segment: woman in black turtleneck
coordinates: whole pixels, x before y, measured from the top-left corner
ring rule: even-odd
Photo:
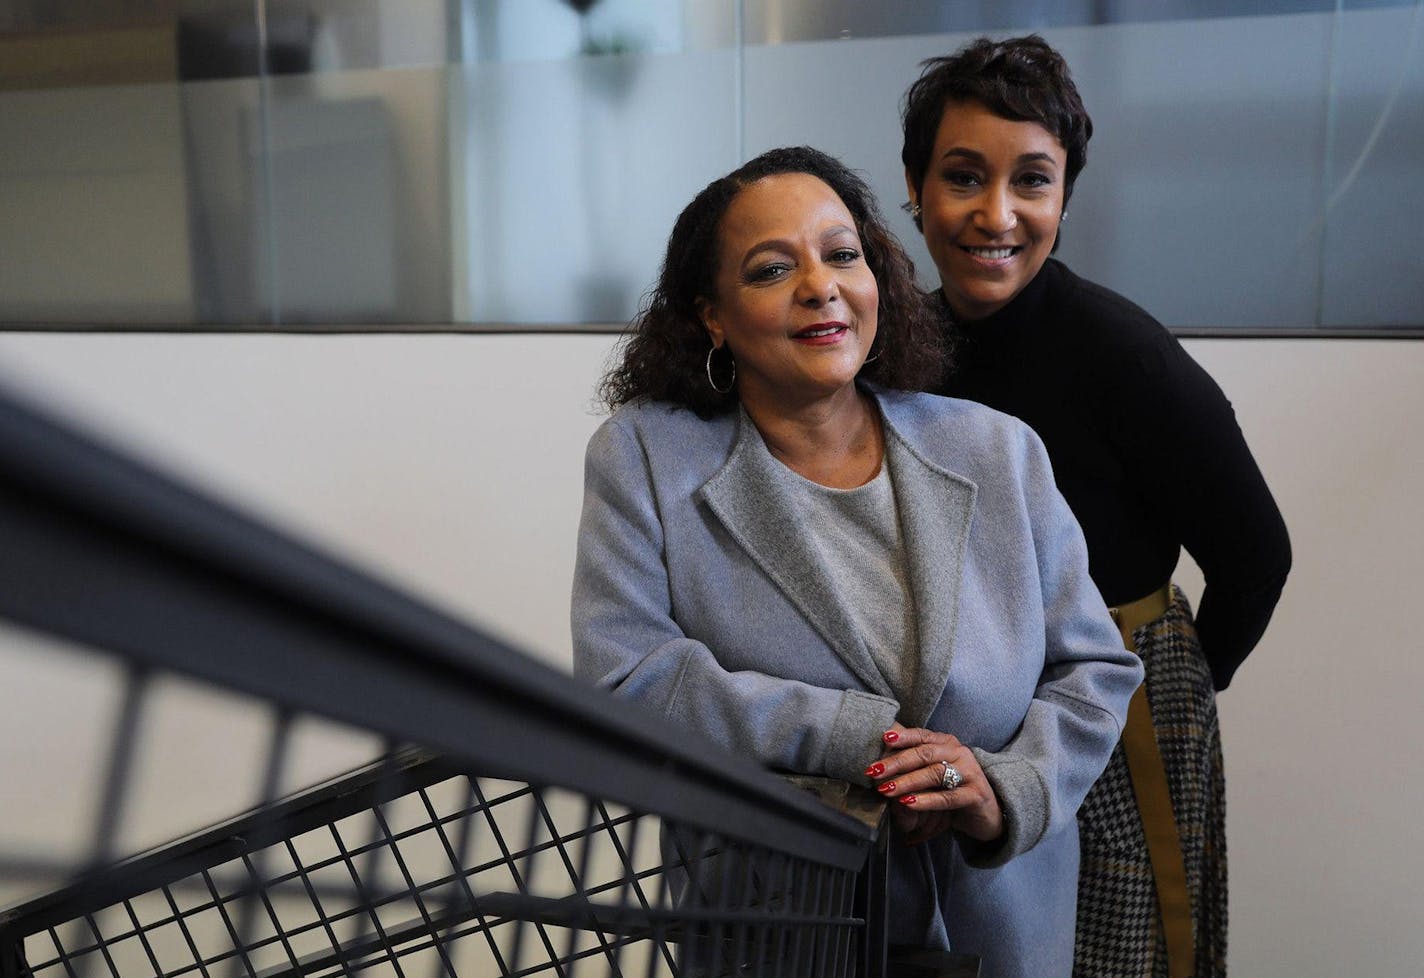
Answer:
[[[1118,618],[1125,642],[1142,656],[1147,673],[1120,746],[1079,814],[1082,848],[1074,973],[1079,976],[1142,975],[1207,978],[1225,973],[1227,907],[1223,770],[1215,698],[1263,634],[1291,566],[1287,530],[1222,391],[1167,330],[1129,300],[1081,278],[1050,256],[1093,128],[1062,58],[1040,38],[1033,36],[996,42],[983,38],[949,57],[930,59],[905,96],[903,158],[912,213],[939,271],[946,327],[956,339],[956,366],[938,392],[981,402],[1027,421],[1045,441],[1059,487],[1082,525],[1089,546],[1091,575]],[[1169,583],[1183,546],[1204,572],[1205,586],[1195,623],[1183,594]]]

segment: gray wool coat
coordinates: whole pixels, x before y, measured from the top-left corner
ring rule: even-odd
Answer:
[[[692,732],[779,770],[867,783],[862,773],[882,752],[881,735],[894,721],[951,733],[973,748],[1007,816],[1005,836],[990,847],[948,833],[917,847],[892,846],[891,940],[982,954],[984,978],[1047,978],[1071,973],[1078,857],[1076,810],[1114,748],[1142,667],[1124,646],[1089,575],[1083,534],[1056,487],[1038,436],[1018,420],[968,401],[871,389],[884,421],[886,457],[900,514],[921,652],[912,689],[898,701],[874,663],[824,563],[800,530],[801,515],[777,485],[776,461],[743,411],[708,420],[666,404],[625,405],[600,427],[588,445],[572,609],[574,664],[577,675],[642,703]]]

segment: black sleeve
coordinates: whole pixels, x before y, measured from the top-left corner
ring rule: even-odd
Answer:
[[[1135,473],[1152,499],[1160,502],[1159,512],[1203,572],[1205,583],[1195,624],[1218,691],[1226,688],[1237,668],[1260,640],[1280,596],[1292,560],[1285,522],[1247,445],[1228,398],[1210,376],[1166,329],[1156,326],[1144,341],[1134,345],[1135,368],[1121,373],[1142,386],[1124,403],[1140,405],[1142,410],[1121,410],[1116,421],[1122,445],[1139,461]]]

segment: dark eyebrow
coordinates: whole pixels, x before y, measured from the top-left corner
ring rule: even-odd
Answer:
[[[758,242],[745,252],[739,265],[744,267],[762,253],[768,251],[789,252],[791,248],[789,242],[781,239],[769,239]]]
[[[789,240],[772,238],[759,242],[748,249],[742,261],[743,266],[764,251],[777,251],[788,253],[794,250],[794,246]],[[852,235],[859,243],[859,235],[853,225],[837,224],[826,229],[821,236],[821,241],[826,242],[846,234]]]
[[[985,160],[984,155],[978,151],[963,147],[951,147],[942,155],[941,160],[953,157],[966,159],[982,164]],[[1016,162],[1020,165],[1037,162],[1045,162],[1056,165],[1056,162],[1051,154],[1043,152],[1032,152],[1020,155]]]

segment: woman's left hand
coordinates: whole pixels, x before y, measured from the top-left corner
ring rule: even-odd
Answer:
[[[917,844],[950,829],[982,842],[992,842],[1004,832],[1003,815],[997,798],[974,754],[953,735],[920,728],[905,728],[897,724],[884,735],[888,753],[866,771],[881,794],[892,800],[892,817],[908,843]],[[946,790],[944,783],[947,766],[957,772],[961,782],[955,787]]]

